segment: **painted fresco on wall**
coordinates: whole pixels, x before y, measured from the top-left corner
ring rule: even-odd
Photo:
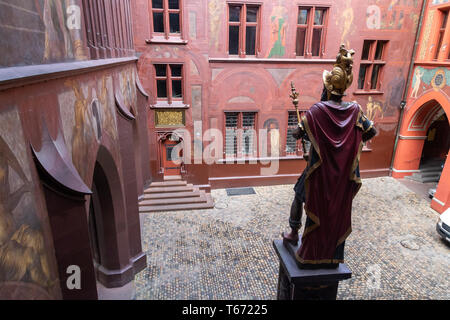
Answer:
[[[381,101],[374,100],[371,95],[370,97],[369,95],[368,101],[366,105],[366,110],[365,114],[369,120],[374,121],[378,118],[383,118],[384,115],[383,104]]]
[[[56,278],[52,280],[49,268],[49,259],[47,255],[41,223],[37,215],[35,205],[35,197],[33,193],[33,185],[28,162],[27,149],[21,129],[20,119],[17,110],[0,113],[0,293],[3,287],[17,290],[19,296],[31,290],[39,292],[41,298],[49,298],[49,292],[57,282]]]
[[[345,8],[341,15],[337,20],[336,18],[336,25],[341,28],[341,39],[340,43],[345,44],[346,44],[347,47],[351,47],[349,41],[350,36],[353,32],[353,27],[352,29],[354,18],[354,12],[352,4],[352,0],[346,0],[345,4],[343,7]]]
[[[288,10],[284,5],[284,1],[279,0],[278,5],[274,7],[270,16],[270,43],[269,47],[271,48],[269,53],[268,58],[277,57],[279,58],[284,57],[285,53],[286,37],[286,31],[288,20]]]
[[[269,145],[268,148],[268,154],[271,156],[279,156],[280,154],[280,127],[278,122],[276,119],[270,118],[264,122],[264,124],[263,128],[267,130],[268,136],[267,135]]]
[[[405,22],[408,18],[412,23],[414,27],[410,30],[414,30],[418,22],[418,14],[412,11],[417,8],[419,4],[419,0],[392,0],[388,1],[384,0],[371,0],[367,8],[366,15],[366,26],[368,29],[387,30],[403,30],[406,26]]]
[[[85,163],[86,155],[90,154],[91,148],[94,138],[94,132],[91,113],[89,107],[92,102],[92,88],[90,86],[86,95],[79,82],[72,80],[67,80],[65,84],[69,87],[71,87],[75,96],[74,113],[75,119],[74,117],[75,123],[73,127],[72,138],[72,160],[80,175],[86,183],[87,179],[87,167]]]
[[[137,106],[136,108],[137,100],[137,96],[136,79],[134,70],[130,69],[125,71],[121,73],[119,77],[120,87],[120,91],[122,95],[123,101],[126,107],[130,108],[135,116],[137,116]]]
[[[0,27],[0,47],[9,49],[0,56],[0,66],[26,65],[75,60],[86,60],[87,56],[83,48],[81,33],[81,14],[78,0],[41,0],[27,1],[5,0],[0,2],[0,19],[2,23]]]
[[[72,160],[84,182],[88,184],[90,180],[90,174],[92,170],[86,157],[95,153],[104,134],[108,135],[115,141],[117,141],[117,127],[115,115],[115,102],[110,93],[114,93],[111,77],[103,76],[94,83],[85,84],[75,80],[66,80],[65,85],[72,90],[70,95],[65,94],[60,96],[60,106],[66,142],[71,145],[70,149],[72,153]],[[128,91],[128,86],[124,86],[124,92]],[[67,108],[74,110],[72,111],[63,110]],[[61,104],[62,100],[69,104]]]
[[[219,35],[222,18],[222,14],[225,8],[225,2],[220,0],[208,0],[209,20],[209,33],[210,47],[216,50],[219,50]]]
[[[81,35],[81,14],[78,0],[45,0],[43,5],[37,11],[42,15],[42,19],[45,26],[45,43],[44,62],[50,62],[68,60],[83,60],[88,59],[84,50]]]
[[[428,45],[431,40],[430,36],[432,31],[433,31],[436,12],[436,10],[431,10],[430,12],[429,10],[425,22],[426,20],[425,25],[422,32],[423,36],[422,37],[422,41],[420,45],[419,57],[418,60],[424,60],[427,54],[427,50],[431,50],[433,49],[433,45],[429,46]]]
[[[406,84],[406,80],[403,74],[403,70],[399,68],[397,71],[397,75],[393,77],[393,78],[387,85],[388,89],[386,107],[384,114],[385,117],[389,117],[395,115],[396,110],[398,110],[402,101],[405,88]]]
[[[181,54],[180,53],[180,49],[176,47],[162,46],[155,46],[157,45],[150,47],[150,51],[149,55],[153,58],[177,59],[182,58]]]
[[[449,69],[445,68],[436,68],[428,69],[421,67],[415,67],[414,74],[412,84],[412,89],[410,97],[415,99],[419,97],[423,92],[428,90],[433,89],[437,91],[443,89],[450,84],[450,74]]]

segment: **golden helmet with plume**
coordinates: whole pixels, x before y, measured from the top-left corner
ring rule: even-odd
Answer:
[[[336,59],[336,62],[331,72],[326,70],[323,73],[323,80],[325,87],[328,92],[328,98],[332,95],[341,96],[345,96],[345,91],[349,88],[353,81],[353,74],[352,70],[353,64],[353,56],[355,53],[355,51],[351,49],[346,49],[343,43],[340,47],[339,53]]]

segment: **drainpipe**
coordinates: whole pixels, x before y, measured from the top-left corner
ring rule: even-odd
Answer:
[[[417,49],[419,43],[419,39],[422,27],[424,14],[427,2],[427,0],[423,0],[421,11],[419,19],[418,27],[416,31],[416,36],[409,69],[408,74],[407,82],[406,86],[404,90],[403,99],[400,104],[400,114],[398,124],[396,131],[396,136],[393,153],[390,167],[389,176],[392,176],[393,167],[396,154],[396,149],[397,151],[400,130],[403,123],[403,119],[404,111],[406,107],[406,103],[408,91],[410,86],[412,77],[411,76],[414,68],[415,60]]]

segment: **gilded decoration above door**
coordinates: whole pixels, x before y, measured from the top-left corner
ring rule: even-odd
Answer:
[[[157,127],[170,127],[185,126],[185,112],[183,111],[156,111],[155,122]]]

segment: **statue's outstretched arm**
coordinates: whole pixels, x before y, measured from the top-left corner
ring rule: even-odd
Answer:
[[[368,141],[374,137],[376,136],[377,132],[376,128],[373,125],[368,131],[364,132],[362,136],[363,142],[367,142]]]

